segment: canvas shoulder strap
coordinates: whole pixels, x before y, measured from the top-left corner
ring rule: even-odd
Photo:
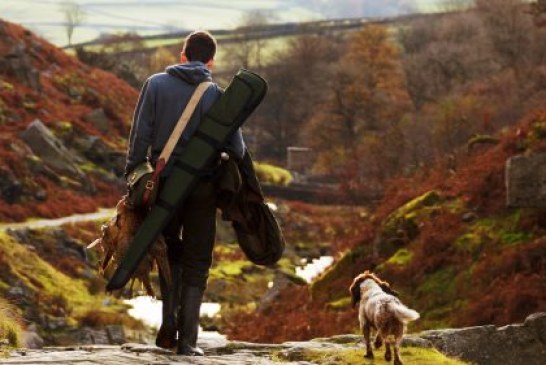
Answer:
[[[192,95],[186,107],[182,113],[173,131],[161,153],[158,160],[158,164],[162,167],[156,166],[156,170],[165,166],[169,159],[195,110],[204,93],[213,82],[207,81],[199,84]]]

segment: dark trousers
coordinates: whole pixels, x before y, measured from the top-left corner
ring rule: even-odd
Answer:
[[[199,182],[196,188],[188,197],[183,205],[178,208],[174,216],[163,232],[168,249],[169,262],[179,265],[182,269],[182,283],[188,286],[199,287],[205,289],[210,268],[212,264],[212,253],[215,241],[216,225],[216,186],[210,181],[204,180]]]

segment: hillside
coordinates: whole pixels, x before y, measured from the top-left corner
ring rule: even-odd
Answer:
[[[99,207],[110,207],[118,200],[122,186],[119,177],[122,173],[126,138],[134,105],[138,96],[138,91],[111,74],[85,65],[20,26],[0,20],[0,125],[2,132],[0,139],[0,221],[17,221],[32,217],[58,217],[76,213],[95,211]]]
[[[366,269],[373,270],[400,292],[403,301],[421,313],[421,319],[410,327],[410,331],[451,326],[491,324],[501,325],[523,320],[528,314],[546,310],[546,227],[543,210],[506,208],[504,171],[506,159],[514,155],[546,151],[546,111],[538,111],[530,114],[512,128],[499,133],[500,142],[496,145],[481,146],[473,151],[459,153],[456,167],[446,162],[438,163],[433,170],[419,176],[394,181],[382,202],[376,208],[369,220],[360,226],[359,239],[347,244],[352,247],[337,258],[336,263],[309,287],[289,287],[281,293],[275,302],[258,312],[234,314],[227,321],[229,328],[225,330],[233,338],[265,342],[304,339],[346,332],[359,332],[356,312],[350,306],[348,288],[354,276]]]

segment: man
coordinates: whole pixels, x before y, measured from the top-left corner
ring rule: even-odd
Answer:
[[[165,278],[160,276],[160,286],[163,303],[163,321],[156,340],[157,346],[165,348],[177,347],[177,353],[184,355],[203,356],[203,351],[196,346],[199,322],[199,312],[212,260],[212,252],[215,238],[216,220],[216,190],[211,177],[204,177],[177,212],[163,233],[168,249],[168,255],[172,273],[172,285],[169,287]],[[217,45],[215,40],[208,32],[195,31],[186,38],[181,57],[181,64],[168,67],[165,72],[153,75],[144,83],[136,108],[130,134],[126,168],[126,176],[138,165],[148,158],[154,165],[198,83],[211,80],[211,71]],[[160,184],[169,176],[173,162],[183,149],[185,144],[197,128],[201,119],[206,112],[222,94],[222,89],[213,83],[205,92],[162,174]],[[245,148],[240,129],[233,137],[228,147],[234,156],[242,158]]]

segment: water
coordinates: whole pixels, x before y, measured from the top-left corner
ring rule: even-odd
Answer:
[[[141,296],[128,300],[123,301],[133,307],[127,312],[134,318],[140,320],[148,326],[157,329],[160,327],[162,318],[162,302],[149,296]],[[296,268],[296,274],[301,277],[310,282],[320,274],[333,263],[333,256],[323,256],[318,259],[315,259],[301,268]],[[203,303],[201,307],[200,317],[213,317],[219,314],[221,308],[221,304],[215,303]]]
[[[296,274],[304,279],[309,283],[323,272],[333,263],[334,259],[332,256],[323,256],[318,259],[315,259],[301,268],[296,268]]]
[[[140,320],[146,325],[156,329],[160,328],[162,317],[162,303],[161,301],[148,296],[140,296],[129,300],[125,300],[124,303],[131,305],[133,308],[128,311],[128,314],[134,318]],[[201,307],[200,317],[213,317],[219,313],[221,308],[221,305],[217,303],[203,303]]]

